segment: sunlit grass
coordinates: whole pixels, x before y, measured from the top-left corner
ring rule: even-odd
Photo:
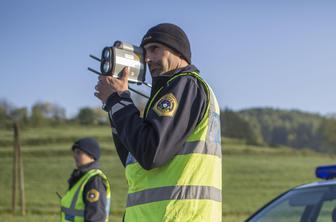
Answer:
[[[22,145],[25,177],[27,216],[11,216],[11,197],[12,149],[10,145],[0,148],[0,189],[1,193],[0,204],[0,215],[1,221],[12,222],[53,221],[59,221],[59,200],[56,195],[56,191],[62,194],[66,191],[67,186],[66,182],[74,166],[70,151],[70,147],[73,141],[64,141],[64,137],[71,136],[78,138],[84,136],[94,136],[98,138],[105,138],[101,143],[103,151],[101,162],[102,168],[109,178],[112,189],[111,221],[120,221],[124,210],[127,188],[124,170],[114,149],[110,136],[111,130],[107,127],[86,128],[72,127],[68,128],[38,129],[23,131],[26,139],[35,138],[34,132],[43,140],[48,137],[60,138],[60,142],[56,142],[34,145]],[[300,151],[294,151],[288,148],[272,148],[247,146],[240,141],[224,139],[223,150],[223,222],[237,222],[242,221],[264,204],[282,192],[296,185],[314,181],[314,170],[317,165],[331,164],[335,162],[335,157],[321,154],[306,150]],[[0,130],[0,140],[7,133]]]

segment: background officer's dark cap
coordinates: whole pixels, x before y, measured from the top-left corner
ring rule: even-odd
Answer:
[[[86,138],[82,138],[78,140],[73,144],[72,149],[72,150],[77,149],[79,149],[84,152],[91,156],[96,160],[98,160],[100,157],[100,148],[98,143],[95,139],[87,137]]]

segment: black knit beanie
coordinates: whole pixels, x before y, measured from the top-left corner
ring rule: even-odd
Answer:
[[[150,28],[144,36],[141,43],[142,48],[147,43],[157,42],[167,46],[179,54],[190,64],[191,64],[191,55],[190,44],[187,36],[183,30],[179,27],[173,24],[165,23],[163,23]]]
[[[73,151],[75,148],[79,149],[93,157],[96,161],[97,160],[100,158],[100,148],[98,143],[96,140],[92,138],[91,138],[88,137],[77,140],[73,145],[72,148]]]

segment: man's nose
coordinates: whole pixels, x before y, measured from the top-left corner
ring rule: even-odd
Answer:
[[[148,52],[147,54],[146,52],[145,57],[145,62],[148,63],[152,61],[151,58],[151,57]]]
[[[147,63],[151,62],[151,60],[147,55],[145,58],[145,62]]]

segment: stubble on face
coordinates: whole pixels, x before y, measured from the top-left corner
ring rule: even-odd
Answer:
[[[164,70],[163,66],[162,61],[155,61],[157,62],[152,62],[148,63],[148,64],[150,71],[150,72],[153,77],[157,77],[158,76],[164,72]]]
[[[145,46],[147,56],[149,61],[147,63],[152,77],[156,77],[168,71],[169,71],[169,60],[170,52],[168,48],[161,44],[157,43],[149,43],[149,44]]]

